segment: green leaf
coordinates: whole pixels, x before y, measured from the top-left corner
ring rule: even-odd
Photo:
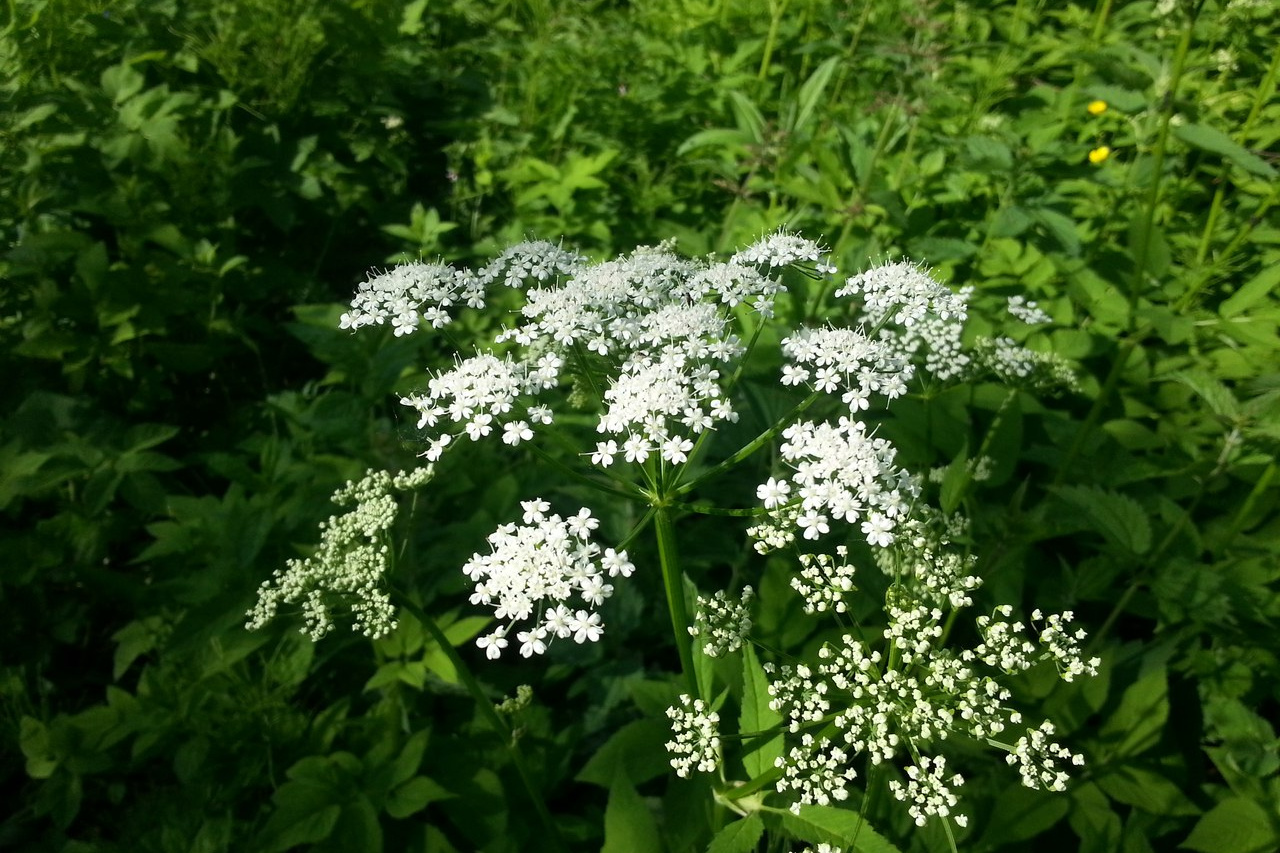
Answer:
[[[1067,503],[1078,509],[1088,527],[1103,535],[1107,540],[1135,554],[1143,554],[1150,548],[1152,532],[1147,514],[1135,500],[1125,495],[1090,486],[1068,486],[1053,489],[1054,494]]]
[[[1159,740],[1169,714],[1168,688],[1165,670],[1162,666],[1146,673],[1126,689],[1115,712],[1104,722],[1098,736],[1111,747],[1111,755],[1118,757],[1135,756],[1154,746]]]
[[[1148,227],[1145,212],[1140,210],[1135,213],[1130,222],[1128,237],[1129,250],[1136,263],[1141,254],[1144,259],[1144,272],[1152,279],[1160,280],[1170,268],[1172,257],[1169,245],[1158,225],[1153,223]]]
[[[1200,810],[1178,787],[1163,770],[1147,770],[1127,763],[1096,779],[1097,784],[1110,798],[1163,818],[1189,816],[1199,814]]]
[[[1222,801],[1201,817],[1187,838],[1178,846],[1205,853],[1266,853],[1280,849],[1280,837],[1273,821],[1264,808],[1254,801],[1238,797],[1233,797]]]
[[[1201,371],[1179,371],[1171,377],[1190,388],[1209,405],[1210,409],[1218,416],[1230,420],[1238,418],[1240,414],[1240,405],[1231,391],[1222,383],[1215,378]]]
[[[848,810],[825,806],[803,805],[798,816],[788,810],[782,813],[783,828],[802,840],[817,844],[826,843],[842,847],[847,851],[862,853],[899,853],[898,848],[870,827],[859,814]]]
[[[625,773],[620,772],[612,784],[605,814],[604,825],[605,838],[602,853],[662,853],[663,847],[656,823],[650,810],[628,779]]]
[[[699,148],[712,147],[730,150],[743,149],[752,144],[750,137],[740,129],[732,129],[716,128],[698,132],[684,140],[676,150],[676,156],[682,156],[688,152]]]
[[[431,779],[423,776],[417,776],[393,789],[388,797],[385,808],[389,816],[398,819],[403,819],[420,811],[430,803],[452,798],[456,795]]]
[[[798,109],[794,122],[790,130],[795,131],[803,130],[807,125],[835,70],[841,60],[840,56],[832,56],[819,65],[801,87],[797,96]]]
[[[716,834],[708,848],[706,853],[753,853],[764,831],[764,823],[758,812],[753,812],[741,820],[736,821],[726,826]]]
[[[993,799],[999,805],[995,819],[989,823],[978,847],[986,849],[1034,838],[1048,830],[1064,817],[1071,807],[1068,798],[1058,793],[1028,789],[1018,781],[1010,784]]]
[[[134,95],[142,89],[145,81],[143,75],[135,69],[124,63],[107,68],[101,75],[100,82],[103,90],[112,100],[114,104],[118,105]]]
[[[1006,144],[998,140],[986,137],[969,137],[964,140],[965,152],[972,165],[980,171],[995,172],[1006,172],[1012,169],[1014,161],[1013,152]]]
[[[1219,155],[1252,174],[1261,177],[1275,177],[1276,170],[1259,157],[1235,142],[1228,135],[1213,127],[1195,124],[1183,124],[1172,127],[1174,136],[1185,143],[1195,148]]]
[[[1219,314],[1225,318],[1234,318],[1274,293],[1280,284],[1280,264],[1273,264],[1263,269],[1253,278],[1241,286],[1219,306]]]
[[[734,91],[729,93],[729,101],[738,127],[749,139],[752,144],[761,145],[765,144],[765,121],[759,110],[749,98],[741,92]]]
[[[1078,235],[1075,221],[1069,217],[1050,208],[1040,207],[1031,210],[1030,214],[1047,232],[1069,256],[1076,257],[1081,253],[1081,242]]]
[[[625,772],[632,784],[639,784],[667,773],[671,767],[665,744],[671,737],[671,730],[665,719],[645,719],[632,722],[617,731],[595,754],[575,777],[577,781],[591,783],[604,787],[611,787],[619,770]]]
[[[781,715],[769,707],[768,681],[752,646],[748,642],[743,649],[743,692],[739,728],[742,733],[762,731],[773,728],[781,723]],[[775,759],[783,755],[783,738],[779,731],[776,736],[751,744],[746,744],[748,750],[743,757],[743,763],[749,777],[753,778],[774,767]]]

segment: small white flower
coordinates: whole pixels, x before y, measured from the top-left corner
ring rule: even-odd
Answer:
[[[488,658],[492,660],[498,659],[501,654],[501,650],[507,646],[509,642],[504,638],[505,630],[500,628],[489,634],[478,638],[476,642],[477,646],[485,651]]]
[[[602,442],[598,442],[595,451],[591,457],[592,464],[598,465],[604,467],[610,467],[613,463],[614,457],[618,450],[616,442],[612,440]]]
[[[533,433],[529,425],[523,421],[515,421],[504,424],[503,428],[504,432],[503,439],[504,443],[515,446],[523,441],[527,441],[533,438]]]
[[[757,488],[757,496],[764,504],[766,508],[773,509],[787,502],[790,492],[790,484],[784,480],[778,480],[771,477],[768,481]]]

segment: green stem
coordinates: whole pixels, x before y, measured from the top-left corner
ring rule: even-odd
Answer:
[[[461,682],[474,699],[487,723],[500,738],[538,815],[547,836],[555,850],[567,851],[567,847],[541,793],[526,764],[511,731],[498,713],[493,703],[453,645],[435,621],[401,589],[394,588],[398,603],[416,618],[436,643],[454,667]]]
[[[670,506],[660,505],[655,507],[655,527],[658,543],[659,557],[673,632],[681,664],[682,671],[689,689],[689,696],[700,698],[692,651],[692,641],[688,631],[691,624],[685,600],[683,577],[678,558],[675,533]]]
[[[775,48],[779,26],[789,4],[789,0],[783,0],[779,3],[775,1],[770,3],[771,11],[771,18],[770,27],[767,35],[760,67],[757,76],[758,81],[762,82],[766,79],[770,66],[772,55]]]
[[[1175,106],[1175,100],[1191,42],[1195,21],[1193,16],[1184,26],[1175,56],[1168,90],[1164,95],[1162,107],[1162,118],[1154,148],[1154,164],[1149,194],[1143,215],[1143,225],[1134,254],[1134,267],[1133,280],[1129,295],[1129,320],[1130,332],[1136,327],[1136,310],[1138,302],[1146,283],[1146,268],[1152,239],[1151,234],[1160,200],[1164,165]]]
[[[731,468],[755,452],[778,435],[800,415],[823,395],[815,391],[785,416],[763,433],[731,456],[704,472],[694,480],[676,488],[672,493],[674,497],[688,494],[700,484]]]

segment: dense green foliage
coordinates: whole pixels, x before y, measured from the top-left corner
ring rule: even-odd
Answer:
[[[976,754],[964,795],[971,819],[960,849],[1271,851],[1280,847],[1280,664],[1273,632],[1280,613],[1280,298],[1277,26],[1265,4],[1008,3],[646,0],[591,4],[285,0],[11,0],[4,14],[0,125],[0,403],[0,605],[0,774],[11,793],[0,848],[56,850],[507,850],[553,849],[520,776],[530,776],[570,849],[750,851],[766,826],[775,851],[844,837],[840,815],[736,817],[711,803],[706,781],[675,779],[662,749],[678,666],[658,578],[643,578],[609,602],[607,641],[492,665],[469,642],[486,626],[457,569],[532,491],[552,488],[517,447],[447,465],[399,519],[396,585],[412,604],[393,637],[372,642],[341,630],[314,647],[289,623],[251,634],[242,625],[258,583],[313,542],[335,486],[366,471],[413,464],[414,425],[395,400],[451,356],[429,339],[338,331],[342,305],[369,266],[423,256],[470,262],[525,236],[558,239],[601,257],[675,236],[686,254],[729,251],[781,225],[827,241],[845,272],[900,254],[925,262],[988,308],[1022,293],[1055,318],[1025,342],[1080,361],[1081,393],[1041,399],[980,381],[901,399],[881,427],[916,471],[991,458],[990,479],[944,479],[940,500],[972,518],[971,545],[992,600],[1074,610],[1105,666],[1098,678],[1065,686],[1025,676],[1018,701],[1051,717],[1089,763],[1065,795],[1025,791],[998,761]],[[708,591],[732,574],[757,586],[757,627],[768,648],[799,649],[816,640],[777,563],[754,557],[738,526],[699,521],[684,544],[689,580]],[[882,796],[867,804],[868,822],[903,851],[948,849],[937,827],[918,830]],[[503,717],[504,743],[461,684],[473,676],[498,700],[528,683],[533,701]],[[490,335],[501,317],[473,311],[463,321],[476,339]],[[821,319],[834,308],[818,291],[796,312]],[[620,536],[630,521],[607,503],[596,512]]]

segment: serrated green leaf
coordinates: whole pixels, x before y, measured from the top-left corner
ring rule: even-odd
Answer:
[[[644,799],[640,797],[624,773],[619,773],[611,786],[604,821],[605,838],[602,853],[662,853],[663,847],[657,825]]]
[[[1050,208],[1041,207],[1030,210],[1030,214],[1048,233],[1069,256],[1076,257],[1081,253],[1081,244],[1075,221],[1069,217]]]
[[[1136,501],[1126,495],[1090,486],[1068,486],[1055,488],[1053,494],[1079,509],[1089,528],[1101,534],[1109,541],[1136,554],[1144,554],[1150,547],[1152,534],[1149,520],[1146,512]]]
[[[780,714],[769,707],[768,680],[752,646],[748,644],[743,647],[743,691],[739,730],[743,733],[763,731],[779,725],[782,719]],[[780,731],[776,736],[759,741],[744,754],[743,763],[749,777],[753,778],[773,767],[775,760],[783,754],[783,739]]]
[[[1212,411],[1221,417],[1234,420],[1240,416],[1240,405],[1231,391],[1217,379],[1200,371],[1181,371],[1171,377],[1190,388],[1207,403]]]
[[[744,818],[728,825],[718,832],[707,849],[707,853],[753,853],[764,831],[764,823],[758,812],[753,812]]]
[[[676,152],[676,156],[682,156],[690,151],[700,148],[712,147],[732,150],[746,147],[751,144],[751,140],[743,131],[736,129],[715,128],[698,132],[689,137],[681,143]]]
[[[855,850],[859,853],[899,853],[898,848],[870,827],[857,812],[827,806],[803,805],[798,816],[787,810],[781,814],[784,829],[802,840],[817,844],[826,843],[842,847],[848,853]]]
[[[1173,126],[1173,135],[1183,142],[1195,148],[1222,156],[1251,174],[1261,177],[1275,177],[1276,170],[1259,157],[1235,142],[1228,135],[1213,127],[1196,124],[1182,124]]]

